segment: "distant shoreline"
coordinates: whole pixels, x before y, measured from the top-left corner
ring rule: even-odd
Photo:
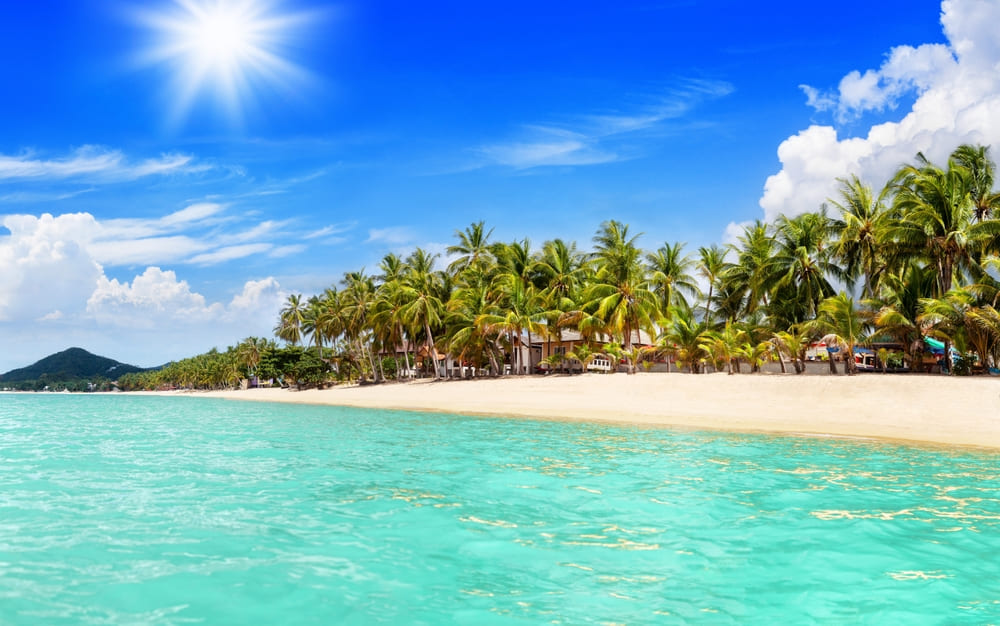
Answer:
[[[757,432],[888,440],[911,443],[971,446],[1000,449],[1000,380],[983,377],[960,378],[935,375],[887,375],[829,376],[692,374],[642,374],[620,375],[534,376],[436,382],[431,380],[364,386],[340,386],[324,390],[257,389],[201,392],[134,392],[162,395],[437,412],[489,416],[520,417],[743,432]]]

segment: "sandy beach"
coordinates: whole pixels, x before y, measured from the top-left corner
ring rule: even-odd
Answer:
[[[442,381],[421,381],[364,386],[342,386],[324,390],[259,389],[192,393],[196,397],[428,411],[497,416],[579,420],[744,432],[763,432],[887,439],[925,443],[1000,448],[1000,380],[985,377],[967,378],[927,375],[796,376],[792,375],[660,374],[643,373],[631,376],[623,374],[535,377]]]

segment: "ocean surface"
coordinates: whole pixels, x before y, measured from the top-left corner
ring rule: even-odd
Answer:
[[[990,452],[925,448],[826,439],[695,432],[589,424],[159,397],[0,394],[0,624],[542,624],[763,623],[976,624],[1000,621],[1000,455]]]

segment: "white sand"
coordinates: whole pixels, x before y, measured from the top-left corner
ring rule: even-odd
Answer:
[[[277,389],[193,393],[196,397],[433,411],[468,414],[582,420],[747,432],[755,431],[873,438],[1000,448],[1000,379],[982,377],[968,378],[925,375],[862,374],[854,377],[830,376],[691,374],[642,373],[631,376],[621,373],[610,375],[590,374],[573,376],[525,377],[434,382],[429,380],[366,386],[343,386],[325,390],[296,391]]]

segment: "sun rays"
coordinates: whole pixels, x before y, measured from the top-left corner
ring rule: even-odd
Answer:
[[[309,74],[288,57],[288,47],[301,30],[318,17],[311,13],[277,13],[273,3],[266,0],[174,0],[156,11],[143,11],[137,16],[139,23],[154,32],[153,40],[137,59],[141,66],[167,66],[173,74],[165,87],[168,105],[168,123],[177,125],[187,120],[196,104],[212,103],[231,123],[240,124],[246,110],[263,91],[272,90],[292,94],[310,82]]]

